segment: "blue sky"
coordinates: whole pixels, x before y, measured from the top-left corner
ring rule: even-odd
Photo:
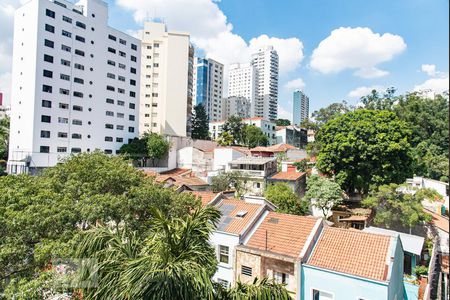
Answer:
[[[280,56],[279,109],[280,117],[289,117],[292,111],[292,90],[301,87],[310,98],[310,111],[344,99],[355,105],[360,97],[374,87],[380,89],[393,86],[401,93],[418,89],[430,88],[438,92],[448,89],[449,23],[449,0],[425,0],[367,1],[348,0],[344,1],[320,0],[272,1],[250,0],[108,0],[111,26],[134,34],[146,19],[160,18],[166,21],[169,29],[190,32],[192,41],[200,54],[216,59],[226,64],[248,60],[250,53],[267,44],[273,44]],[[8,23],[5,30],[0,35],[0,63],[11,54],[9,46],[12,35],[12,26]],[[17,7],[22,0],[1,0],[0,10],[0,27],[2,22],[12,22],[9,6]],[[7,80],[8,63],[0,65],[0,90]]]

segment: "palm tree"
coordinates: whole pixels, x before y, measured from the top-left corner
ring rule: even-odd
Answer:
[[[240,282],[241,281],[236,282],[235,286],[229,289],[225,289],[219,285],[216,286],[216,299],[219,300],[291,300],[290,292],[286,290],[286,289],[284,284],[280,284],[266,278],[261,279],[255,278],[251,284],[247,284]]]

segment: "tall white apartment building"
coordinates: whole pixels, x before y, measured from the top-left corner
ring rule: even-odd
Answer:
[[[88,152],[98,149],[110,154],[116,154],[122,145],[138,135],[140,68],[140,41],[108,26],[108,8],[106,3],[100,0],[82,0],[75,4],[62,0],[31,0],[15,11],[12,81],[10,145],[9,152],[8,171],[11,173],[34,172],[42,168],[55,165],[60,159],[71,153]]]
[[[251,105],[251,116],[255,115],[254,114],[254,101],[256,96],[255,92],[256,84],[256,75],[254,66],[249,63],[244,64],[234,64],[230,65],[229,70],[228,93],[228,97],[244,97],[250,101]]]
[[[251,64],[254,66],[256,79],[255,86],[255,95],[253,115],[255,117],[261,117],[267,120],[273,120],[277,119],[278,113],[278,84],[279,62],[278,54],[277,53],[272,46],[268,46],[260,49],[257,53],[253,54]]]
[[[190,45],[188,33],[167,31],[165,23],[145,22],[144,29],[140,32],[141,40],[141,66],[140,116],[139,125],[139,133],[152,132],[163,134],[179,136],[188,136],[190,131],[189,126],[192,107],[192,68],[193,50]]]
[[[232,96],[231,97],[223,98],[222,101],[222,119],[220,120],[226,120],[230,117],[234,115],[234,116],[238,116],[242,118],[250,118],[251,105],[250,100],[249,101],[246,97],[242,97]]]
[[[212,59],[205,59],[196,57],[194,67],[193,97],[196,105],[203,105],[210,121],[216,121],[221,120],[222,116],[223,76],[223,64],[220,63]]]

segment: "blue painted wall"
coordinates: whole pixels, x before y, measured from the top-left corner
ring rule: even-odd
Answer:
[[[404,283],[404,300],[418,300],[419,292],[419,286],[411,283],[405,282]]]
[[[394,299],[398,300],[403,299],[403,294],[404,288],[403,277],[404,271],[403,273],[404,255],[403,249],[401,241],[398,237],[394,237],[394,246],[391,250],[391,257],[394,257],[394,261],[392,266],[390,279],[389,286],[389,300],[394,300]]]

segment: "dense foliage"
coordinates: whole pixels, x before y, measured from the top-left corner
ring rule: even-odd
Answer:
[[[287,183],[277,183],[268,185],[263,196],[270,201],[278,207],[277,211],[290,214],[301,215],[307,215],[309,208],[308,202],[300,199],[298,195],[294,193]]]
[[[278,126],[287,126],[291,125],[291,121],[287,119],[278,119],[275,122],[277,127]]]
[[[222,132],[228,132],[234,139],[232,143],[236,145],[241,143],[243,139],[243,130],[245,125],[240,117],[234,115],[229,117],[227,121],[223,124],[222,128]]]
[[[8,157],[9,137],[9,133],[10,121],[9,117],[4,117],[6,118],[0,119],[0,177],[4,172],[5,168]]]
[[[253,125],[245,125],[243,129],[242,140],[241,145],[251,148],[253,148],[259,146],[267,146],[269,142],[268,137],[263,133],[261,129]]]
[[[393,112],[385,111],[359,109],[337,117],[326,123],[319,131],[316,136],[316,140],[320,145],[321,149],[317,157],[317,166],[320,171],[330,176],[335,176],[336,180],[347,193],[351,194],[355,192],[366,194],[369,190],[370,186],[391,183],[403,183],[407,177],[412,175],[411,170],[412,163],[410,142],[411,132],[407,123],[398,119]]]
[[[148,132],[150,133],[144,133],[142,137],[138,138],[134,138],[130,143],[122,145],[120,151],[125,157],[130,158],[138,162],[140,166],[145,166],[147,159],[151,159],[153,167],[155,165],[155,161],[158,159],[164,158],[168,153],[171,147],[170,143],[164,136],[154,133]]]
[[[251,148],[258,146],[267,146],[269,142],[268,138],[263,132],[260,128],[253,125],[248,125],[242,122],[242,118],[236,116],[232,116],[223,124],[221,134],[218,138],[218,143],[223,146],[232,145],[236,145],[245,146]]]
[[[339,184],[330,179],[325,177],[321,177],[317,175],[312,175],[307,178],[307,190],[304,199],[312,204],[311,205],[321,210],[324,218],[326,219],[330,210],[335,206],[340,204],[343,200],[343,192],[340,187]]]
[[[192,129],[191,136],[193,139],[208,140],[209,138],[209,123],[208,116],[205,109],[203,105],[199,104],[194,107],[194,110],[192,118]]]

